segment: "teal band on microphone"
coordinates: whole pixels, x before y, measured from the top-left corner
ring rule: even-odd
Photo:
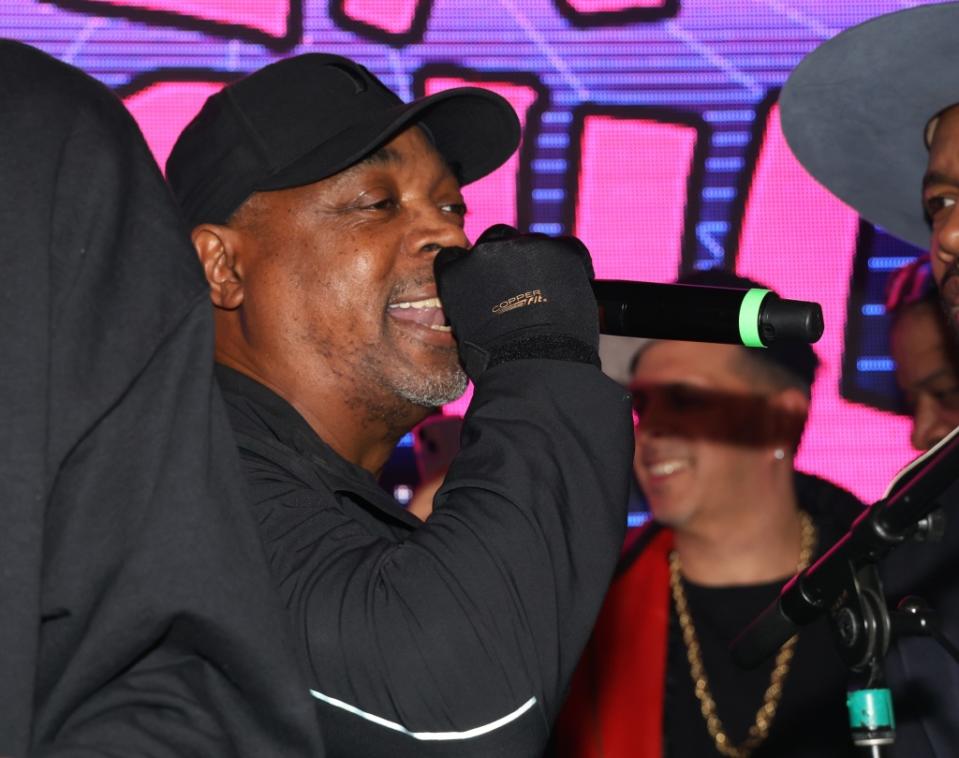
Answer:
[[[748,347],[766,347],[761,338],[759,328],[759,316],[762,303],[771,290],[759,288],[752,288],[747,291],[740,305],[739,316],[739,330],[741,343]]]

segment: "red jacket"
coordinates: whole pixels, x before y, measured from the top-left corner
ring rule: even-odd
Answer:
[[[670,603],[668,556],[673,544],[672,532],[649,523],[628,537],[622,570],[611,585],[594,630],[573,679],[567,701],[557,721],[554,733],[554,755],[558,758],[662,758],[663,697],[665,681]],[[615,656],[603,655],[610,650],[617,651]]]

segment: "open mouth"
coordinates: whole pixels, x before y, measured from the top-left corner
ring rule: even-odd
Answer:
[[[689,465],[687,461],[679,459],[672,459],[642,464],[652,478],[664,478],[688,469]]]
[[[399,320],[415,323],[438,332],[451,332],[451,328],[447,322],[445,314],[442,307],[442,303],[438,297],[431,297],[423,299],[390,303],[387,308],[390,316]]]

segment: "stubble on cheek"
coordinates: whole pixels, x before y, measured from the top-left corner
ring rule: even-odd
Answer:
[[[358,418],[367,421],[384,422],[405,432],[419,419],[409,420],[419,412],[413,408],[436,408],[461,396],[466,389],[467,379],[460,365],[455,348],[426,347],[427,352],[435,359],[422,363],[423,354],[414,359],[409,352],[414,347],[418,353],[424,349],[422,344],[401,333],[393,332],[390,316],[384,314],[381,331],[377,337],[364,339],[356,335],[340,348],[330,366],[344,390],[345,403],[357,411]]]

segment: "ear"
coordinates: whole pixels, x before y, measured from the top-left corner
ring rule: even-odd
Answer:
[[[202,224],[193,229],[191,237],[209,285],[211,300],[216,307],[231,310],[238,308],[243,302],[244,294],[241,272],[236,253],[238,242],[234,231],[224,226],[209,224]]]
[[[797,450],[805,425],[809,411],[810,400],[804,392],[797,388],[790,387],[775,394],[772,399],[772,410],[771,417],[776,420],[772,436],[779,446],[784,446],[793,451]]]

